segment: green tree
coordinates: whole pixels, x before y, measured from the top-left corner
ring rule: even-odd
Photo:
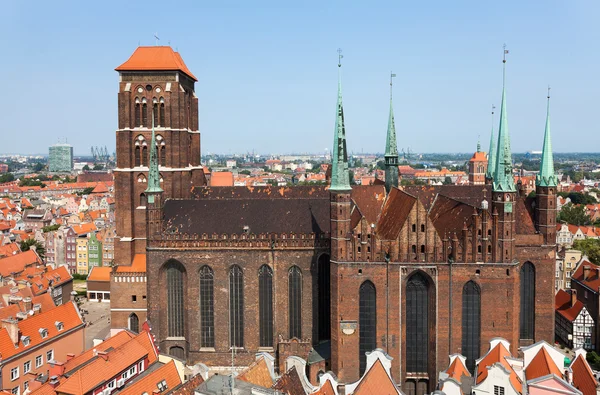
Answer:
[[[252,173],[248,170],[243,170],[239,171],[239,174],[249,175]]]
[[[23,252],[27,251],[31,249],[31,247],[35,247],[36,252],[41,259],[44,260],[45,258],[45,249],[43,245],[38,241],[35,239],[32,238],[22,241],[20,247]]]
[[[585,211],[585,207],[582,205],[575,205],[572,203],[568,203],[567,205],[563,206],[557,218],[558,221],[576,225],[580,226],[583,225],[587,225],[591,224],[591,220]]]
[[[355,184],[354,179],[354,171],[350,170],[349,171],[349,183],[350,185],[354,185]]]
[[[33,168],[32,168],[34,172],[38,172],[42,171],[45,167],[45,165],[44,164],[40,162],[36,162],[33,166]]]
[[[443,182],[443,185],[452,185],[453,183],[451,179],[451,178],[452,177],[446,176]]]
[[[102,170],[104,169],[104,165],[100,164],[95,164],[93,168],[93,170]]]
[[[0,175],[0,183],[4,183],[14,181],[15,178],[13,174],[11,173],[7,173]]]
[[[600,264],[600,239],[594,239],[589,238],[582,240],[575,240],[573,247],[578,250],[582,251],[583,254],[587,255],[591,262],[595,264]]]
[[[86,164],[82,169],[82,170],[87,171],[91,170],[90,169],[90,167]]]

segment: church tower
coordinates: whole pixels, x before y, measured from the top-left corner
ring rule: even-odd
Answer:
[[[146,254],[146,215],[145,210],[149,197],[146,191],[149,181],[149,155],[152,144],[156,144],[159,188],[164,189],[164,198],[188,198],[192,186],[205,184],[204,173],[200,164],[200,134],[198,128],[198,99],[195,93],[196,78],[187,67],[178,53],[168,46],[138,47],[127,61],[115,69],[119,74],[118,111],[118,127],[116,134],[117,167],[114,172],[115,178],[116,220],[115,265],[130,265],[135,254]],[[153,122],[156,130],[155,140],[151,135]]]
[[[338,272],[340,263],[348,261],[350,244],[350,230],[351,190],[349,174],[341,86],[341,51],[339,51],[338,74],[338,90],[332,159],[332,170],[330,190],[330,216],[331,250],[330,266],[331,278],[331,362],[333,371],[338,372],[342,371],[341,360],[343,353],[343,341],[340,327],[341,323],[341,313],[339,307],[339,303],[344,291],[341,286]]]
[[[469,162],[468,168],[469,172],[469,185],[484,185],[485,183],[488,166],[488,159],[485,153],[481,151],[481,146],[478,140],[477,150],[472,157]]]
[[[505,80],[506,82],[506,55],[508,51],[504,49],[503,70],[503,85],[499,128],[497,144],[496,161],[493,176],[493,191],[492,195],[493,203],[493,213],[496,214],[494,220],[495,235],[494,239],[498,241],[494,246],[492,252],[494,262],[502,262],[507,263],[512,261],[514,253],[515,235],[514,237],[515,230],[514,207],[516,196],[516,190],[514,182],[511,149],[507,118]]]
[[[393,85],[392,80],[396,75],[391,73],[390,80],[390,104],[388,124],[386,140],[386,146],[384,158],[385,160],[385,183],[386,191],[389,193],[392,187],[398,187],[398,154],[393,110],[392,97],[392,87]]]
[[[553,157],[550,130],[550,117],[549,113],[550,95],[548,91],[547,113],[540,171],[536,178],[536,215],[538,230],[544,237],[544,244],[553,246],[556,242],[556,189],[558,181],[554,171]]]

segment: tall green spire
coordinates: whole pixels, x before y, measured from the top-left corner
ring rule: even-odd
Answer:
[[[504,48],[503,71],[503,84],[502,99],[500,113],[500,121],[498,137],[497,152],[494,174],[493,192],[516,192],[512,170],[512,157],[510,145],[510,140],[507,121],[506,98],[505,84],[506,68],[506,54],[509,52]]]
[[[336,109],[336,116],[332,157],[332,170],[330,191],[347,191],[351,190],[349,179],[349,174],[347,152],[345,130],[342,99],[341,78],[341,58],[342,60],[341,50],[338,50],[338,95]]]
[[[392,96],[393,78],[397,75],[392,73],[390,75],[390,105],[386,141],[386,145],[384,157],[385,163],[385,181],[386,189],[389,193],[392,187],[398,187],[398,153],[396,135],[393,109]]]
[[[549,106],[550,102],[550,88],[548,88],[547,105],[547,113],[544,139],[541,162],[540,171],[536,178],[536,185],[545,187],[556,186],[558,181],[554,172],[553,155],[551,142]]]
[[[496,158],[496,151],[494,127],[494,111],[495,107],[492,104],[492,126],[491,130],[490,143],[488,157],[488,164],[486,178],[493,179],[494,177]]]
[[[152,136],[150,144],[150,158],[149,162],[148,183],[147,189],[144,191],[148,195],[147,199],[149,203],[154,203],[154,194],[164,192],[160,187],[160,178],[158,164],[157,152],[155,136],[154,123],[154,113],[152,113]]]

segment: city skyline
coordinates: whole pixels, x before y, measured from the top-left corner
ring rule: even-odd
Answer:
[[[0,28],[3,37],[13,38],[6,44],[17,60],[0,66],[6,74],[28,73],[29,79],[14,78],[6,82],[11,95],[0,96],[0,104],[5,110],[3,133],[8,136],[7,146],[14,152],[43,153],[62,136],[75,147],[75,155],[86,155],[90,145],[114,147],[117,114],[113,106],[118,75],[113,69],[127,59],[137,45],[169,45],[178,50],[197,77],[203,152],[243,153],[253,150],[258,153],[319,152],[330,149],[337,68],[337,47],[344,49],[343,81],[349,152],[383,152],[388,108],[390,70],[396,73],[394,104],[399,149],[410,147],[413,152],[474,152],[479,137],[486,151],[491,127],[491,104],[499,105],[502,76],[502,44],[508,43],[507,96],[512,145],[515,152],[541,150],[544,126],[547,84],[551,84],[555,152],[594,152],[595,146],[579,143],[591,139],[596,131],[594,101],[598,83],[592,78],[598,55],[588,49],[600,35],[591,17],[599,5],[587,0],[566,4],[533,2],[525,5],[510,1],[494,5],[463,2],[451,7],[441,3],[434,7],[389,4],[367,7],[339,4],[286,7],[267,2],[260,7],[231,4],[223,6],[188,4],[188,14],[193,15],[200,23],[168,25],[156,32],[131,22],[128,16],[133,9],[142,21],[152,17],[154,7],[125,6],[122,13],[111,12],[111,7],[72,4],[67,20],[58,7],[41,4],[31,11],[16,3],[7,5],[8,24]],[[50,31],[41,45],[38,34],[27,30],[35,24],[37,31]],[[31,111],[46,122],[23,122]],[[166,18],[175,17],[177,11],[163,10]],[[51,100],[32,100],[32,96]]]

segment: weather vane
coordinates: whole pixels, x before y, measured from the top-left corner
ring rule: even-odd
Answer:
[[[157,32],[154,34],[154,36],[156,40],[156,46],[158,46],[158,42],[160,39]]]
[[[392,72],[390,72],[390,100],[392,97],[392,90],[393,82],[393,78],[397,75]]]
[[[510,51],[505,48],[507,47],[505,43],[503,46],[503,63],[506,63],[506,56],[509,52]]]
[[[338,67],[341,67],[341,60],[343,57],[342,53],[342,49],[340,48],[339,47],[337,51],[338,53]]]
[[[548,93],[547,98],[550,99],[550,92],[551,88],[552,87],[548,86]]]

